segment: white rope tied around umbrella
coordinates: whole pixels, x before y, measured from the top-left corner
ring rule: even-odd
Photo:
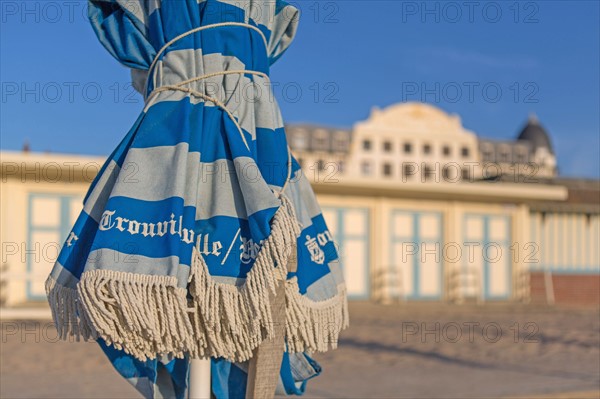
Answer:
[[[153,69],[157,63],[160,57],[170,46],[183,38],[198,32],[209,29],[221,27],[232,26],[246,27],[250,29],[254,30],[260,34],[265,44],[266,49],[268,46],[268,42],[263,32],[257,27],[246,23],[232,22],[222,22],[224,23],[219,23],[207,25],[195,28],[181,34],[177,36],[165,44],[157,53],[155,57],[148,70],[149,77],[150,77]],[[146,94],[148,90],[149,78],[146,82],[144,93]],[[153,78],[153,84],[155,84],[154,77]]]
[[[216,98],[205,94],[193,89],[184,87],[185,85],[213,77],[238,74],[241,75],[247,74],[261,77],[267,80],[270,80],[269,76],[262,72],[250,70],[231,70],[227,71],[222,71],[206,74],[183,81],[173,85],[165,85],[155,89],[152,92],[146,99],[147,105],[159,92],[172,91],[180,91],[186,93],[213,103],[224,111],[235,125],[247,149],[251,150],[246,139],[242,128],[238,121],[235,117],[223,102]],[[229,26],[237,26],[246,27],[256,31],[261,35],[266,47],[268,47],[268,42],[262,31],[255,26],[245,23],[229,22],[225,22],[198,27],[183,33],[166,43],[157,53],[148,70],[148,77],[146,81],[144,93],[147,93],[150,79],[151,76],[154,85],[155,83],[155,74],[152,72],[162,54],[172,45],[183,38],[195,33],[208,29]],[[287,148],[288,156],[286,180],[279,194],[280,196],[287,187],[291,177],[291,150],[289,146]]]

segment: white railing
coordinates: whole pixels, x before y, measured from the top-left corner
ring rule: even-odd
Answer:
[[[462,303],[468,300],[474,300],[479,303],[483,302],[482,277],[480,268],[474,267],[464,267],[454,267],[449,270],[446,277],[447,299],[451,302]]]
[[[402,268],[396,265],[388,265],[390,266],[385,266],[379,269],[374,273],[373,280],[373,290],[374,294],[373,296],[376,302],[381,303],[391,303],[405,301]]]

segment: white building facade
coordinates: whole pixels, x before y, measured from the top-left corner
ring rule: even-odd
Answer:
[[[535,285],[540,273],[551,274],[549,282],[576,274],[596,283],[600,274],[599,240],[600,182],[558,178],[554,151],[548,134],[535,117],[531,116],[515,140],[493,140],[482,138],[463,127],[459,117],[423,103],[402,103],[381,110],[375,108],[367,120],[358,122],[349,130],[307,125],[288,126],[287,133],[291,147],[317,192],[331,230],[339,243],[351,297],[389,300],[512,300],[527,301],[540,294],[537,285],[532,295],[532,275]],[[599,295],[593,282],[585,300],[592,303]],[[586,197],[581,201],[572,198],[577,184]],[[545,299],[552,285],[544,282],[541,296]],[[559,295],[569,296],[574,287]]]
[[[556,176],[556,158],[548,136],[537,120],[530,119],[516,140],[498,141],[487,140],[462,127],[459,117],[425,104],[408,103],[374,111],[366,121],[357,122],[351,130],[305,125],[286,126],[289,144],[318,196],[328,227],[338,246],[350,297],[357,300],[406,301],[529,301],[593,303],[599,294],[594,284],[600,281],[600,181],[562,179]],[[98,157],[2,151],[0,234],[2,238],[1,303],[4,308],[45,301],[43,282],[82,207],[82,199],[105,158]]]

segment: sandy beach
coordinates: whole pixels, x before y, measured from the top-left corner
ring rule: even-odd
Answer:
[[[343,333],[338,350],[314,356],[323,367],[322,375],[309,382],[305,397],[320,398],[600,398],[600,320],[597,309],[575,309],[501,304],[493,305],[449,305],[436,303],[379,305],[354,301],[350,306],[352,326]],[[75,343],[57,342],[56,333],[50,322],[28,322],[3,320],[2,325],[2,342],[0,350],[0,397],[7,398],[138,398],[137,392],[115,372],[95,343]]]

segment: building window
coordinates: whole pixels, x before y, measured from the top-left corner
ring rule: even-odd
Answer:
[[[24,244],[29,248],[40,246],[44,248],[54,248],[54,244],[66,240],[70,230],[75,222],[75,216],[71,210],[78,208],[82,198],[75,195],[63,195],[52,193],[29,193],[24,205],[30,215],[29,222],[29,237]],[[45,299],[45,293],[43,281],[31,281],[26,292],[27,299],[34,300],[40,300]],[[44,265],[38,264],[39,260],[37,256],[28,256],[26,260],[26,269],[35,272]],[[51,250],[43,253],[42,261],[47,253],[49,257],[53,255]],[[68,245],[74,244],[76,237],[71,236]]]
[[[433,169],[431,165],[425,165],[425,167],[423,171],[423,176],[424,180],[431,180],[435,175],[434,169]]]
[[[404,152],[408,154],[412,152],[412,147],[411,143],[404,143],[403,148],[404,148]]]
[[[298,131],[293,134],[292,139],[292,148],[295,149],[303,150],[307,148],[308,141],[307,139],[306,132],[302,131]]]
[[[348,146],[348,138],[346,134],[342,132],[338,132],[334,137],[334,149],[341,152],[346,151]]]
[[[325,162],[321,159],[320,158],[317,162],[318,170],[321,171],[325,169]]]
[[[482,142],[479,148],[480,148],[481,153],[483,162],[484,161],[493,161],[494,155],[494,146],[490,143],[486,142]],[[464,150],[467,147],[463,147]]]
[[[509,154],[507,150],[503,150],[500,157],[501,162],[508,162],[510,158]]]
[[[446,146],[443,146],[442,151],[443,155],[446,156],[450,156],[451,154],[451,150],[449,146],[448,145],[444,145]]]
[[[448,166],[444,166],[442,171],[443,177],[446,180],[450,180],[451,178],[450,168]]]
[[[383,172],[384,176],[391,176],[392,174],[392,165],[388,163],[384,163],[386,164],[383,164]]]
[[[317,129],[312,132],[312,141],[313,149],[325,151],[329,150],[329,135],[327,131],[323,129]]]
[[[315,148],[319,150],[327,150],[328,145],[327,140],[327,138],[328,137],[319,135],[314,137]]]
[[[461,152],[462,157],[467,158],[465,157],[469,157],[470,153],[469,148],[467,147],[462,147]]]
[[[385,152],[391,152],[392,150],[392,143],[389,141],[385,141],[383,144],[383,148]]]
[[[363,175],[371,175],[371,163],[367,161],[365,161],[361,163],[361,171]]]
[[[426,154],[431,154],[432,148],[430,144],[426,144],[424,145],[423,146],[423,153]]]
[[[404,178],[408,178],[415,174],[415,169],[411,163],[404,163],[402,168],[403,172],[403,176]]]
[[[468,168],[463,168],[462,171],[462,179],[465,180],[470,180],[471,176]]]
[[[363,140],[363,149],[366,151],[370,151],[371,149],[371,144],[372,144],[370,140]]]

